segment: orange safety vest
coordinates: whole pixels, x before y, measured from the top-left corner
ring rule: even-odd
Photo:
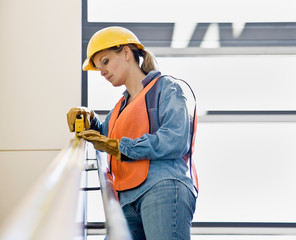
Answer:
[[[122,137],[127,137],[133,139],[139,138],[144,134],[149,133],[149,120],[145,98],[146,93],[150,90],[157,80],[159,78],[155,78],[140,92],[132,102],[127,105],[123,111],[119,115],[120,108],[124,97],[121,98],[114,108],[111,116],[109,122],[109,129],[108,138],[115,138],[121,140]],[[117,160],[115,156],[108,155],[108,161],[113,182],[115,190],[121,191],[133,188],[138,186],[146,180],[148,173],[149,168],[150,160],[146,159],[134,161],[135,162],[122,162]]]
[[[157,77],[148,84],[136,97],[131,103],[126,106],[124,110],[120,113],[120,110],[124,97],[120,99],[113,110],[112,114],[109,121],[109,129],[108,138],[115,138],[121,140],[122,137],[127,137],[133,139],[139,138],[144,134],[149,133],[150,126],[145,96],[154,85],[159,77]],[[139,160],[132,162],[122,162],[117,160],[115,156],[108,155],[109,177],[113,183],[115,190],[122,191],[134,188],[138,186],[145,181],[148,175],[150,160],[146,159]],[[196,116],[196,104],[194,111],[190,114],[192,118],[191,121],[191,135],[192,135],[190,152],[182,157],[187,164],[189,159],[190,174],[197,192],[198,190],[198,181],[196,168],[192,158],[194,147],[197,121]],[[194,99],[195,101],[195,96],[189,85],[188,85],[193,94]]]

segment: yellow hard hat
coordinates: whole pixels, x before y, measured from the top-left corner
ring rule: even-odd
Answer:
[[[91,58],[96,52],[116,46],[119,46],[125,44],[136,44],[139,49],[144,49],[144,47],[137,38],[134,33],[127,29],[122,27],[112,26],[114,27],[109,27],[102,29],[98,31],[93,35],[89,41],[87,48],[87,57],[84,62],[82,68],[85,71],[90,70],[94,70],[98,71],[98,70],[94,65],[91,59]]]

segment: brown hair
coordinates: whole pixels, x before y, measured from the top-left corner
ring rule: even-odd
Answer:
[[[113,50],[119,53],[120,52],[121,52],[124,46],[128,46],[131,50],[133,53],[135,61],[138,63],[143,73],[146,75],[151,71],[154,70],[158,70],[157,62],[153,54],[150,52],[146,50],[139,49],[135,44],[128,44],[126,45],[122,45],[109,48],[109,50]],[[140,57],[144,58],[143,59],[143,61],[140,65]]]

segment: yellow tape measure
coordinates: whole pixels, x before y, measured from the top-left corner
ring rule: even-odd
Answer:
[[[80,132],[84,131],[84,116],[82,115],[77,115],[75,122],[75,132],[76,134]]]

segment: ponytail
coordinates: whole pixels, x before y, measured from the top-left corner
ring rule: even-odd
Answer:
[[[153,54],[147,50],[140,50],[139,49],[140,53],[139,55],[143,57],[143,61],[141,67],[142,72],[147,75],[150,71],[154,70],[158,70],[158,68],[156,60]]]

